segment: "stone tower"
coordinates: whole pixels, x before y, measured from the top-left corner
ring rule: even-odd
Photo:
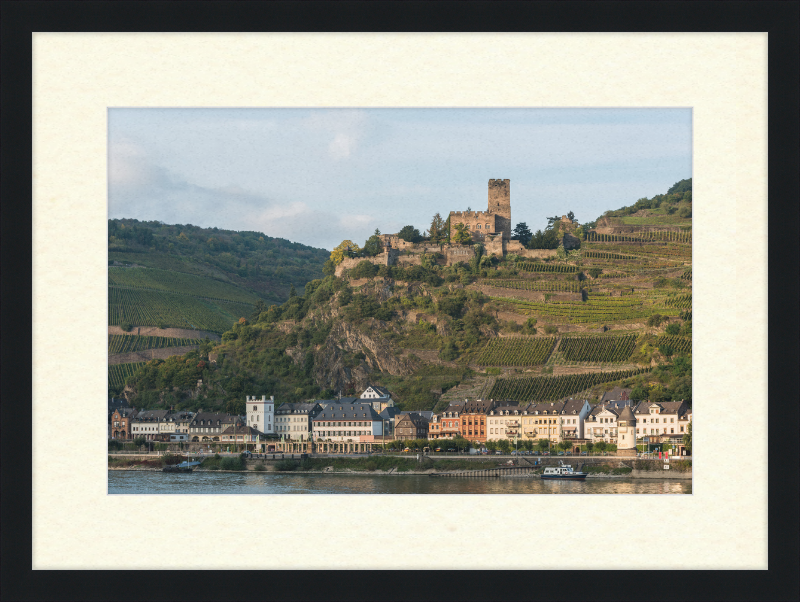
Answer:
[[[495,231],[503,233],[503,239],[510,240],[511,228],[510,185],[510,179],[490,179],[488,185],[488,212],[496,214]]]
[[[621,412],[617,420],[617,456],[636,456],[636,418],[630,406],[626,406]]]
[[[246,396],[246,405],[247,425],[257,430],[266,434],[272,434],[275,432],[274,427],[274,397],[272,396],[268,399],[264,395],[260,400],[253,396]]]

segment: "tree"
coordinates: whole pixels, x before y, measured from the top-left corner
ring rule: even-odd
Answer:
[[[576,223],[578,223],[575,217],[575,215],[573,211],[569,211],[567,215],[567,218]]]
[[[550,442],[549,439],[545,439],[543,438],[538,440],[537,445],[540,451],[544,451],[548,450],[550,446]]]
[[[383,245],[380,236],[380,232],[377,228],[374,234],[367,239],[363,248],[363,252],[365,256],[375,256],[379,254],[383,251]]]
[[[498,444],[496,440],[488,440],[485,445],[488,450],[493,452],[497,450],[498,446]]]
[[[648,390],[645,385],[640,383],[635,386],[631,391],[630,395],[630,399],[634,401],[644,401],[648,399]]]
[[[419,242],[423,239],[418,229],[415,228],[411,225],[406,225],[398,232],[397,236],[406,242],[415,243]]]
[[[550,228],[545,231],[538,230],[530,239],[527,246],[531,249],[554,249],[558,247],[560,242],[559,236],[555,230]]]
[[[692,423],[690,421],[686,432],[683,437],[683,443],[687,450],[689,455],[691,455],[692,445]]]
[[[589,453],[590,453],[593,451],[594,447],[594,443],[590,441],[586,443],[586,448]]]
[[[485,247],[480,243],[476,244],[473,250],[474,251],[473,256],[470,261],[470,267],[473,273],[473,274],[477,275],[480,269],[480,263],[484,253]]]
[[[605,441],[601,440],[594,444],[594,447],[597,451],[602,452],[606,450],[607,445]]]
[[[267,307],[263,300],[258,299],[254,305],[254,309],[251,315],[251,321],[256,322],[261,313],[267,310]]]
[[[471,240],[471,236],[470,232],[467,228],[463,223],[459,223],[454,226],[455,233],[452,242],[459,244],[468,244]]]
[[[554,229],[555,224],[559,222],[562,218],[559,216],[555,216],[551,217],[547,217],[548,224],[545,230],[549,230]]]
[[[136,436],[138,437],[134,438],[133,442],[135,446],[139,447],[143,446],[146,442],[146,440],[144,436]]]
[[[359,246],[349,240],[343,240],[331,253],[330,260],[334,266],[339,264],[347,257],[352,257],[358,254],[361,250]]]
[[[510,440],[506,439],[500,439],[498,442],[498,446],[504,454],[508,454],[510,450],[511,446]]]
[[[562,441],[558,443],[558,447],[564,451],[566,451],[570,449],[572,445],[571,442],[570,442],[566,440],[562,440]]]
[[[297,295],[296,290],[293,284],[290,287],[289,297],[290,299],[296,297]]]
[[[598,276],[602,273],[602,269],[597,267],[593,267],[588,270],[590,276],[594,279],[598,278]]]
[[[434,243],[438,243],[445,238],[445,221],[438,212],[433,217],[430,226],[428,230],[430,241]]]
[[[514,227],[513,234],[524,246],[527,245],[532,236],[532,232],[527,226],[525,222],[520,222]]]

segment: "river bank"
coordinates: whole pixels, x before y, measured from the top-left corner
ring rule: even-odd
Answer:
[[[195,473],[258,473],[304,475],[316,474],[374,476],[398,476],[405,475],[424,476],[445,474],[465,478],[510,478],[515,479],[536,478],[545,470],[543,466],[533,467],[518,466],[511,469],[506,465],[492,461],[444,460],[433,461],[429,459],[422,462],[410,459],[385,457],[379,458],[308,458],[301,460],[281,460],[277,461],[247,460],[237,457],[211,457],[205,459],[202,465],[194,468]],[[675,470],[655,470],[648,464],[646,470],[623,465],[619,462],[614,464],[585,466],[580,468],[588,472],[587,479],[624,479],[691,480],[692,476],[691,466],[674,465]],[[108,471],[161,472],[165,465],[176,463],[175,458],[166,460],[158,458],[140,460],[132,459],[109,458]]]

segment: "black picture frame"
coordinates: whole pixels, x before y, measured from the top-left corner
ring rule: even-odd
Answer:
[[[177,2],[173,1],[41,2],[2,2],[1,98],[2,102],[2,343],[2,600],[455,600],[796,600],[800,590],[798,525],[798,365],[798,307],[798,167],[798,98],[800,2],[590,2]],[[352,31],[633,32],[769,32],[769,40],[769,336],[769,408],[752,409],[769,413],[769,568],[765,571],[596,571],[586,566],[568,567],[565,572],[483,571],[319,571],[316,575],[237,572],[203,571],[201,580],[178,571],[80,571],[31,571],[32,494],[30,450],[31,420],[31,320],[18,320],[32,308],[32,254],[31,181],[32,125],[31,33],[43,31]],[[654,569],[659,565],[655,544]]]

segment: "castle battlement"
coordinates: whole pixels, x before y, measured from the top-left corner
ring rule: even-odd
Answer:
[[[504,240],[509,240],[511,232],[510,179],[490,179],[488,185],[488,202],[486,211],[450,211],[451,237],[454,235],[456,223],[462,223],[470,232],[474,241],[482,241],[500,234]]]

